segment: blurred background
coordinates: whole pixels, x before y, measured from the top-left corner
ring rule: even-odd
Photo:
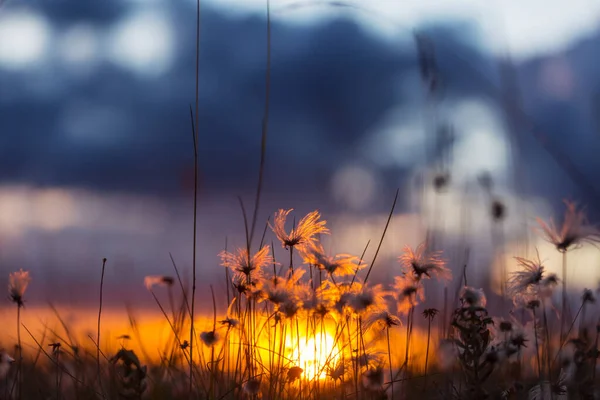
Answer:
[[[360,254],[371,239],[366,259],[371,259],[398,187],[399,200],[373,276],[383,283],[399,269],[396,259],[405,244],[415,246],[428,237],[434,247],[443,249],[456,272],[467,262],[474,286],[489,286],[498,261],[513,265],[512,255],[531,255],[536,246],[552,268],[559,266],[559,256],[533,232],[536,217],[562,219],[563,198],[583,204],[592,222],[600,219],[600,117],[600,52],[600,2],[573,0],[566,6],[557,1],[394,0],[352,1],[271,1],[272,71],[264,188],[257,233],[278,208],[294,208],[296,220],[309,211],[319,208],[333,233],[327,242],[332,251]],[[193,148],[189,111],[195,97],[195,0],[4,0],[0,9],[0,285],[7,284],[9,271],[30,269],[33,280],[27,294],[28,305],[59,304],[96,305],[102,258],[107,257],[106,305],[153,305],[142,281],[147,274],[173,275],[169,251],[184,274],[190,274],[192,250]],[[267,13],[265,0],[202,0],[200,21],[199,114],[200,195],[198,240],[201,302],[207,300],[209,283],[224,291],[224,270],[216,254],[245,244],[238,195],[252,211],[259,166],[267,49]],[[598,250],[585,248],[574,253],[583,265],[569,281],[574,287],[596,285]],[[493,201],[503,204],[504,213],[494,221]],[[283,256],[283,249],[275,242],[275,255]]]

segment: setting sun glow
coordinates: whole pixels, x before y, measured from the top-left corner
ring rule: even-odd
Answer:
[[[336,347],[334,339],[329,334],[325,333],[312,338],[301,340],[300,349],[300,356],[299,365],[303,370],[303,376],[308,379],[312,379],[316,377],[323,380],[327,375],[327,367],[335,365],[339,357],[339,351]]]

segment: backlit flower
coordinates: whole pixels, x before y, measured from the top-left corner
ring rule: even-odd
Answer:
[[[288,248],[306,244],[313,241],[315,235],[322,233],[329,233],[324,220],[320,220],[321,216],[318,211],[313,211],[302,218],[296,227],[291,230],[288,235],[285,229],[286,220],[288,215],[293,209],[285,210],[280,209],[275,215],[273,226],[269,223],[271,228],[281,242],[283,247]]]
[[[304,247],[303,252],[303,258],[305,263],[313,265],[331,275],[340,276],[355,274],[359,266],[360,260],[355,256],[344,254],[340,254],[333,257],[325,255],[325,253],[321,244],[317,242],[313,242]],[[360,268],[364,268],[367,264],[360,263]]]
[[[600,232],[597,227],[588,224],[587,219],[583,211],[578,211],[574,202],[565,201],[566,210],[562,226],[558,229],[552,220],[548,223],[538,218],[537,221],[542,234],[546,240],[553,244],[560,252],[564,252],[573,247],[577,247],[586,242],[595,244],[600,242]]]
[[[245,278],[246,280],[260,277],[262,272],[262,268],[273,263],[273,259],[269,254],[269,246],[265,245],[260,250],[250,257],[247,249],[238,249],[236,253],[224,251],[219,254],[221,261],[221,265],[230,268],[234,275],[234,278]]]
[[[521,269],[512,273],[508,280],[507,285],[508,293],[513,296],[520,295],[527,291],[532,286],[538,285],[544,277],[544,266],[543,266],[538,253],[536,260],[530,260],[520,257],[515,257]]]
[[[446,267],[445,262],[441,257],[441,252],[428,252],[426,243],[422,243],[413,251],[409,246],[405,246],[403,253],[399,258],[399,260],[406,274],[413,274],[417,280],[434,277],[439,280],[448,281],[452,279],[452,272]]]
[[[403,312],[407,311],[412,307],[425,300],[424,289],[422,283],[411,276],[404,275],[395,277],[395,282],[393,286],[396,299],[398,302],[398,311]]]
[[[461,289],[460,295],[460,299],[467,305],[471,307],[486,307],[487,300],[483,289],[476,289],[472,287],[466,286]]]
[[[19,307],[23,306],[23,296],[31,280],[31,278],[28,271],[24,271],[21,269],[16,272],[10,273],[9,278],[9,283],[8,287],[10,296],[12,301],[16,303]]]
[[[211,347],[215,345],[218,342],[219,338],[218,334],[213,330],[210,331],[200,332],[200,338],[201,340],[206,346]]]
[[[175,280],[171,277],[165,276],[159,276],[153,275],[155,276],[146,276],[144,279],[144,283],[146,287],[148,290],[152,290],[153,286],[157,285],[172,286]]]

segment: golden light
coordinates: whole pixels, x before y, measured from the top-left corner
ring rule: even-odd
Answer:
[[[313,378],[323,379],[327,377],[327,366],[333,366],[337,363],[339,356],[339,351],[332,336],[326,333],[324,333],[308,339],[306,338],[301,339],[299,355],[299,365],[303,370],[303,376],[308,379],[315,379]]]

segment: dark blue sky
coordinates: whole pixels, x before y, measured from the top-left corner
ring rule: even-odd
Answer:
[[[4,43],[22,43],[20,56],[0,58],[0,186],[6,189],[0,197],[0,208],[9,209],[9,195],[15,186],[75,192],[72,208],[83,214],[62,225],[35,215],[33,208],[61,217],[62,197],[38,200],[4,214],[0,237],[15,247],[4,249],[2,271],[28,264],[59,283],[69,276],[82,280],[97,268],[93,263],[105,255],[117,263],[110,276],[116,281],[138,282],[143,275],[168,269],[168,251],[186,253],[189,206],[193,162],[189,106],[194,100],[194,9],[191,1],[176,0],[160,6],[113,0],[98,2],[13,0],[0,10],[4,23],[18,21],[28,35]],[[366,189],[360,185],[337,197],[337,178],[345,171],[361,171],[373,185],[370,195],[352,212],[385,212],[397,187],[403,188],[398,211],[412,211],[409,190],[421,170],[435,161],[428,149],[434,139],[424,131],[432,117],[426,112],[415,43],[410,28],[397,40],[383,39],[346,17],[301,26],[273,22],[271,101],[262,220],[278,207],[320,208],[332,213],[347,211],[349,206],[338,198],[362,195]],[[518,175],[525,197],[546,196],[551,206],[566,197],[581,200],[595,214],[599,141],[597,116],[600,81],[595,71],[600,34],[572,42],[564,51],[519,60],[514,67],[519,85],[508,91],[526,115],[509,131],[504,111],[499,67],[503,61],[480,44],[476,23],[447,19],[414,27],[433,40],[443,91],[437,117],[456,126],[458,143],[452,157],[458,166],[453,185],[472,185],[476,177],[489,166],[503,193],[511,193]],[[258,172],[261,128],[265,94],[266,20],[260,15],[231,15],[204,5],[201,24],[199,142],[201,189],[205,214],[203,254],[218,254],[227,235],[241,227],[236,195],[242,195],[250,209]],[[516,176],[505,162],[504,142],[511,133],[518,137],[520,162]],[[104,209],[110,196],[132,202],[109,217]],[[136,229],[116,229],[119,220],[130,214]],[[17,194],[15,202],[40,195],[36,191]],[[26,41],[47,38],[43,49]],[[142,208],[141,200],[159,204]]]

